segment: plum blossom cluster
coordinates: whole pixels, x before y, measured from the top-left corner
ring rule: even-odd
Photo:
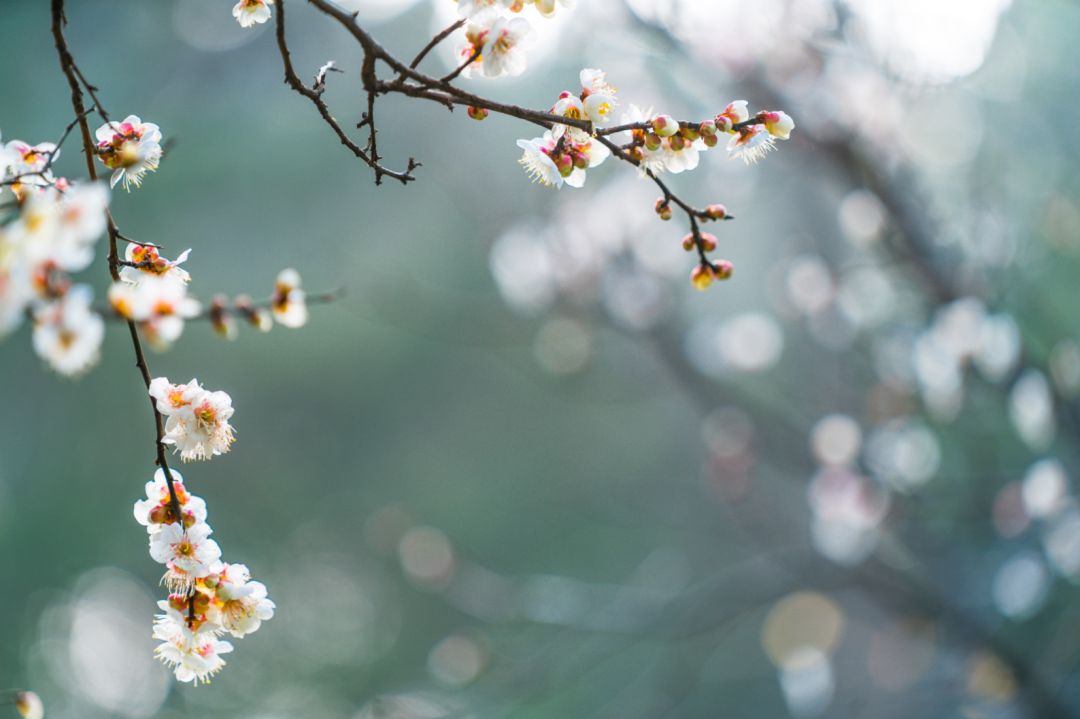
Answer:
[[[110,199],[109,190],[97,183],[73,184],[63,178],[55,179],[49,168],[60,151],[53,143],[30,144],[15,140],[0,148],[0,186],[11,186],[14,202],[6,213],[0,212],[0,338],[12,332],[28,317],[34,325],[32,341],[36,353],[56,372],[69,376],[79,375],[97,362],[104,333],[104,322],[92,309],[93,290],[87,285],[73,284],[68,274],[85,270],[94,258],[94,246],[106,229],[106,210]]]
[[[160,256],[156,247],[130,243],[125,252],[125,265],[120,273],[120,280],[109,288],[107,296],[110,305],[115,312],[126,320],[137,322],[151,346],[160,351],[168,349],[182,334],[186,320],[198,316],[202,309],[201,304],[186,293],[190,274],[178,266],[188,258],[190,248],[173,261]]]
[[[170,590],[169,598],[157,602],[163,613],[156,615],[153,635],[162,642],[156,649],[158,657],[173,668],[177,679],[186,682],[206,682],[226,664],[221,655],[233,651],[233,644],[218,638],[227,632],[236,639],[258,630],[263,620],[273,617],[276,604],[268,598],[265,584],[251,580],[247,566],[222,562],[219,544],[209,538],[212,531],[207,522],[206,502],[188,491],[179,472],[170,469],[171,481],[167,481],[164,470],[158,468],[152,481],[146,484],[146,499],[135,502],[134,517],[148,530],[151,556],[168,568],[161,582]]]
[[[505,76],[519,76],[526,68],[530,49],[536,44],[536,33],[524,17],[513,17],[514,13],[519,13],[528,5],[532,5],[543,17],[552,18],[555,13],[555,0],[458,0],[458,15],[466,21],[465,38],[454,50],[462,66],[461,74],[469,78],[474,71],[483,77],[493,78]],[[573,0],[558,0],[565,7],[573,7]]]
[[[194,378],[187,384],[172,384],[163,376],[150,381],[149,394],[154,400],[157,411],[167,418],[163,443],[172,445],[183,461],[198,460],[209,460],[212,456],[227,453],[234,439],[233,430],[228,421],[234,412],[231,398],[226,392],[205,390]]]

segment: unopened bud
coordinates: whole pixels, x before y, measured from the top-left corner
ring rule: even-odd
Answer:
[[[715,135],[718,129],[714,121],[709,120],[701,123],[699,126],[698,131],[703,137],[710,137]]]
[[[686,251],[690,251],[694,249],[695,245],[694,237],[691,232],[684,237],[682,241],[682,245]]]
[[[706,207],[703,214],[710,219],[715,220],[719,220],[724,219],[727,215],[726,208],[720,204],[714,204]]]
[[[589,156],[585,153],[581,152],[575,152],[573,158],[574,167],[581,169],[588,169],[590,162]]]
[[[678,122],[668,115],[660,115],[652,120],[652,126],[657,135],[661,137],[669,137],[675,134],[679,129]]]
[[[170,594],[168,598],[168,606],[173,609],[179,612],[184,612],[187,608],[188,604],[187,599],[184,595],[178,594]]]
[[[680,135],[688,140],[692,142],[700,137],[700,135],[695,129],[689,128],[684,128],[680,130]]]
[[[733,124],[731,119],[723,115],[717,115],[714,119],[717,131],[725,133],[732,133]]]
[[[707,252],[715,251],[717,244],[716,238],[712,234],[706,233],[700,233],[702,248]]]
[[[171,515],[170,509],[163,505],[158,505],[151,510],[148,517],[149,521],[154,524],[159,524],[170,523]]]
[[[487,109],[470,106],[467,109],[468,116],[475,120],[479,121],[485,119],[489,113]]]
[[[651,132],[645,134],[645,147],[651,151],[655,151],[659,149],[661,145],[661,138],[657,135]]]
[[[182,511],[183,523],[185,529],[188,529],[195,525],[197,520],[193,512],[189,511]]]
[[[44,710],[42,702],[36,693],[27,691],[29,692],[20,692],[15,694],[15,707],[24,719],[42,719],[44,715]]]
[[[574,164],[572,159],[566,154],[561,154],[551,158],[554,162],[561,176],[565,178],[569,176],[574,171]]]
[[[252,325],[262,332],[269,332],[273,327],[273,319],[271,311],[267,308],[263,307],[259,307],[254,310],[249,320]]]
[[[694,287],[699,290],[706,290],[712,284],[713,278],[713,268],[709,265],[698,265],[693,270],[691,274],[691,281]]]
[[[207,588],[214,589],[219,585],[220,581],[220,576],[216,574],[211,574],[203,579],[203,583]]]
[[[715,147],[718,143],[718,136],[714,135],[706,135],[701,138],[706,147]]]
[[[714,275],[720,280],[725,280],[731,277],[734,268],[732,263],[726,260],[719,260],[714,262],[712,266]]]
[[[666,199],[662,197],[657,200],[655,207],[655,210],[662,220],[670,220],[673,215],[673,212],[669,204],[664,200]]]
[[[71,187],[69,181],[64,177],[60,177],[55,181],[55,186],[59,191],[64,192],[68,191]]]
[[[205,614],[209,607],[210,599],[208,595],[200,593],[197,593],[192,601],[193,603],[195,614]]]
[[[561,99],[566,99],[574,96],[573,95],[572,93],[568,91],[564,91],[559,94],[558,99],[563,100]]]
[[[684,138],[678,135],[676,135],[669,138],[670,149],[677,152],[683,150],[689,146],[690,142]]]
[[[636,161],[642,161],[644,158],[644,154],[640,147],[630,147],[627,151],[627,155]]]

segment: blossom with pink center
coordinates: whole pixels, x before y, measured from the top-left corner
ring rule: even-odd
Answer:
[[[98,362],[100,349],[105,333],[104,320],[91,309],[92,289],[87,285],[75,285],[60,300],[39,306],[34,314],[33,345],[36,353],[55,371],[66,376],[76,376],[84,372]]]
[[[168,566],[168,571],[163,580],[172,591],[187,591],[193,584],[196,579],[207,576],[211,571],[211,566],[221,555],[221,550],[215,541],[208,538],[212,531],[207,523],[197,523],[185,531],[176,523],[163,525],[159,531],[150,537],[150,553],[153,559]]]
[[[271,16],[271,12],[269,6],[273,4],[273,0],[240,0],[237,5],[233,7],[232,14],[242,27],[250,27],[254,24],[260,24],[266,22]]]
[[[729,160],[741,157],[745,165],[755,163],[770,151],[775,149],[774,138],[763,125],[751,125],[742,127],[728,142],[727,148]]]
[[[714,121],[718,128],[723,131],[729,133],[736,132],[731,126],[745,121],[749,119],[749,114],[747,109],[748,101],[736,101],[729,104],[724,111],[720,113],[716,116]]]
[[[163,525],[175,523],[176,519],[172,511],[170,494],[163,470],[159,468],[155,472],[154,479],[146,484],[145,488],[147,499],[137,501],[134,506],[134,515],[136,520],[147,528],[148,533],[152,535],[160,530]],[[183,484],[183,478],[179,472],[170,469],[173,480],[173,487],[179,503],[184,526],[189,528],[197,523],[204,523],[207,518],[207,508],[204,500],[189,493]]]
[[[95,132],[98,141],[97,154],[104,164],[114,171],[109,185],[113,188],[118,181],[123,180],[124,188],[129,191],[129,184],[140,186],[144,174],[148,171],[155,171],[163,153],[160,143],[162,136],[158,126],[152,123],[143,123],[138,116],[131,115],[121,122],[112,121],[104,125]]]
[[[474,71],[483,75],[482,52],[489,30],[487,26],[470,23],[466,28],[465,41],[457,45],[455,49],[455,54],[460,64],[469,63],[460,74],[464,77],[469,79]]]
[[[499,77],[503,75],[517,76],[524,72],[527,63],[528,51],[536,42],[536,34],[526,19],[518,17],[512,19],[498,18],[490,28],[483,47],[482,58],[483,74],[488,77]]]
[[[257,630],[263,621],[273,617],[276,606],[268,597],[265,585],[260,582],[250,580],[250,576],[247,566],[240,564],[229,564],[215,577],[208,577],[200,586],[214,583],[213,592],[214,596],[207,613],[207,619],[219,625],[236,637],[242,637]]]
[[[49,160],[51,154],[54,160],[59,157],[60,151],[54,143],[46,142],[34,145],[18,140],[13,140],[4,146],[11,162],[11,168],[14,175],[29,173],[43,172]]]
[[[308,311],[306,307],[306,295],[301,288],[301,280],[298,272],[294,269],[289,268],[281,271],[276,279],[274,291],[271,298],[271,311],[275,320],[286,327],[297,328],[304,325],[308,319]]]
[[[549,131],[545,133],[544,137],[531,140],[518,140],[517,145],[525,151],[522,157],[518,162],[523,165],[534,182],[538,181],[547,186],[561,187],[565,180],[559,168],[549,154],[556,144]]]
[[[137,284],[146,276],[154,276],[170,278],[182,284],[187,284],[190,280],[190,274],[178,266],[187,259],[191,249],[185,250],[174,262],[160,256],[156,248],[151,246],[144,246],[129,242],[125,251],[125,257],[126,261],[144,266],[136,267],[123,267],[120,271],[120,276],[122,280],[131,284]]]

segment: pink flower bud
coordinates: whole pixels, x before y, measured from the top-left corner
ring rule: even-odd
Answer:
[[[179,612],[184,612],[187,608],[188,604],[187,599],[184,595],[176,594],[170,594],[168,598],[168,606],[173,609]]]
[[[727,215],[726,208],[720,204],[708,205],[704,211],[704,213],[709,219],[716,220],[724,219]]]
[[[688,127],[689,128],[682,128],[680,131],[680,135],[690,141],[693,141],[699,139],[700,135],[696,130]]]
[[[220,581],[220,576],[216,574],[212,574],[203,579],[203,583],[207,588],[214,589],[219,585]]]
[[[560,93],[558,97],[560,100],[565,99],[572,97],[574,97],[572,93],[568,91],[564,91]]]
[[[575,152],[573,158],[574,167],[581,169],[588,169],[590,162],[589,156],[585,153],[581,152]]]
[[[683,137],[676,135],[669,138],[669,145],[672,150],[677,152],[684,150],[691,143]]]
[[[734,268],[732,263],[726,260],[718,260],[712,264],[713,273],[718,280],[725,280],[731,277]]]
[[[662,220],[670,220],[673,214],[670,206],[662,196],[656,201],[655,210]]]
[[[717,124],[713,121],[709,120],[701,123],[699,126],[698,131],[701,135],[707,137],[714,136],[717,132]]]
[[[485,119],[489,113],[487,109],[470,106],[467,109],[468,116],[475,120],[479,121]]]
[[[668,115],[660,115],[652,120],[652,127],[656,134],[662,137],[669,137],[675,134],[679,128],[678,122]]]
[[[767,112],[759,113],[759,117],[770,134],[779,139],[789,139],[791,130],[794,130],[794,122],[787,114],[781,111]]]
[[[154,524],[164,524],[169,517],[169,512],[166,507],[159,505],[151,510],[148,517],[150,522]]]
[[[718,132],[728,133],[732,133],[733,123],[731,119],[721,114],[715,117],[714,122]]]
[[[574,164],[571,158],[565,154],[561,154],[551,158],[554,162],[561,176],[565,178],[569,176],[574,171]]]
[[[633,159],[640,162],[644,159],[644,154],[640,147],[632,147],[627,150],[627,155]]]
[[[717,246],[716,237],[708,233],[701,233],[700,235],[703,249],[708,252],[715,251]]]
[[[718,143],[719,138],[715,135],[704,135],[702,140],[706,147],[715,147]]]
[[[650,132],[645,134],[645,147],[651,151],[655,151],[659,149],[661,145],[661,138],[655,134]]]
[[[688,233],[682,240],[682,245],[686,251],[690,251],[694,249],[695,245],[694,237],[692,233]]]
[[[712,266],[706,265],[697,265],[691,273],[691,281],[694,287],[699,290],[705,290],[711,285],[714,278],[714,271]]]

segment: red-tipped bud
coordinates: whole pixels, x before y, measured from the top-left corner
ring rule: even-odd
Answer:
[[[168,606],[173,609],[179,612],[183,612],[187,609],[188,603],[186,598],[184,595],[176,594],[170,594],[168,598]]]
[[[715,135],[706,135],[701,138],[706,147],[715,147],[718,143],[719,138]]]
[[[160,270],[165,270],[169,267],[169,262],[166,258],[158,257],[152,263],[154,267]]]
[[[719,260],[714,262],[712,266],[715,277],[720,280],[725,280],[731,277],[734,268],[732,263],[726,260]]]
[[[692,142],[700,137],[700,135],[695,129],[689,128],[684,128],[680,130],[680,135],[688,140]]]
[[[723,115],[718,115],[714,118],[714,122],[718,131],[725,133],[731,133],[732,131],[733,124],[731,119]]]
[[[558,99],[563,100],[561,99],[566,99],[574,96],[573,95],[572,93],[568,91],[564,91],[559,94]]]
[[[686,251],[690,251],[694,249],[695,245],[694,237],[691,232],[684,237],[682,241],[682,245]]]
[[[166,507],[162,505],[158,505],[149,512],[149,521],[154,524],[162,524],[167,523],[170,513]]]
[[[714,271],[712,265],[698,265],[693,270],[691,274],[691,281],[694,287],[699,290],[706,290],[712,284],[714,277]]]
[[[708,252],[715,251],[717,244],[716,237],[708,233],[701,233],[700,236],[703,249]]]
[[[204,586],[211,589],[215,589],[219,585],[220,581],[220,576],[216,574],[211,574],[202,580]]]
[[[651,121],[652,127],[656,134],[662,137],[669,137],[675,134],[679,129],[678,122],[668,115],[660,115]]]
[[[575,152],[573,158],[574,167],[581,169],[588,169],[590,162],[589,156],[585,153],[579,152]]]
[[[470,106],[467,109],[468,116],[475,120],[479,121],[485,119],[489,113],[487,109]]]
[[[183,520],[183,524],[186,530],[187,529],[195,525],[196,521],[197,521],[193,513],[189,511],[182,511]]]
[[[726,208],[720,204],[714,204],[706,207],[704,211],[705,216],[712,220],[719,220],[724,219],[727,215]]]
[[[710,120],[701,123],[699,126],[698,131],[702,136],[707,137],[715,136],[718,130],[716,123]]]
[[[689,147],[690,142],[681,136],[676,135],[669,138],[669,143],[672,150],[677,152]]]
[[[645,147],[651,151],[655,151],[659,149],[661,145],[661,138],[657,135],[651,132],[645,134]]]
[[[566,154],[561,154],[551,158],[554,162],[561,176],[565,178],[569,176],[574,171],[574,163],[570,156]]]
[[[673,212],[670,206],[662,196],[656,201],[655,210],[662,220],[669,220],[673,216]]]

